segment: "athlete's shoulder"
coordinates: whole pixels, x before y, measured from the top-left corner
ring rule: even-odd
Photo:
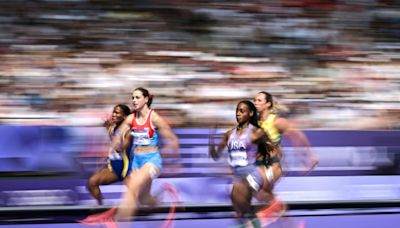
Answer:
[[[275,127],[279,129],[282,132],[286,130],[286,129],[290,127],[291,123],[286,118],[282,117],[279,117],[275,119],[274,122]]]
[[[135,113],[130,113],[132,114],[129,114],[126,118],[124,122],[129,124],[130,125],[131,125],[135,117]]]
[[[228,135],[228,137],[231,133],[232,135],[232,133],[236,127],[236,124],[235,126],[229,127],[227,131],[226,130],[225,135]]]
[[[162,116],[158,114],[159,113],[152,109],[148,112],[150,112],[149,115],[150,120],[153,124],[155,122],[161,121],[163,120]]]

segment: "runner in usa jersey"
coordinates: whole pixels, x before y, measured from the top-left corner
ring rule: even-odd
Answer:
[[[236,110],[236,115],[237,125],[225,133],[219,145],[215,148],[213,136],[210,136],[209,153],[211,157],[215,160],[221,157],[222,153],[226,147],[229,154],[228,161],[233,173],[233,186],[231,192],[231,200],[237,214],[239,225],[250,226],[257,226],[257,224],[247,224],[254,221],[248,219],[256,216],[252,214],[251,205],[252,197],[257,196],[259,192],[266,191],[271,191],[273,183],[268,177],[267,166],[263,164],[258,166],[257,161],[258,157],[268,157],[274,150],[273,144],[262,129],[258,125],[258,120],[256,108],[252,102],[245,100],[238,103]]]

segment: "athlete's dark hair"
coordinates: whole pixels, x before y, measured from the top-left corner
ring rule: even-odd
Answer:
[[[250,123],[256,127],[259,127],[258,122],[258,117],[257,110],[255,106],[251,101],[247,100],[243,100],[239,102],[238,105],[242,103],[246,105],[249,109],[249,110],[253,112],[253,116],[250,117]]]
[[[134,89],[134,91],[138,90],[141,91],[144,97],[148,97],[148,101],[147,103],[148,107],[151,107],[153,96],[148,90],[142,87],[137,87],[139,88]]]
[[[270,139],[267,133],[265,133],[264,138],[262,143],[258,143],[258,148],[259,154],[260,152],[262,156],[264,161],[262,162],[266,163],[270,161],[270,156],[269,152],[273,150],[274,148]],[[253,113],[253,116],[250,117],[250,123],[255,126],[255,127],[260,128],[259,124],[258,123],[258,117],[257,110],[255,106],[252,101],[247,100],[243,100],[239,102],[238,105],[242,103],[246,105]]]
[[[113,108],[115,108],[119,107],[122,111],[125,116],[129,116],[127,115],[131,114],[131,110],[130,109],[127,105],[123,104],[118,104]]]
[[[125,116],[124,120],[128,115],[130,115],[131,114],[131,110],[130,109],[127,105],[123,104],[118,104],[114,106],[114,111],[118,106],[122,111],[122,112]],[[117,122],[114,129],[117,129],[123,121],[122,119],[121,121]],[[107,126],[107,124],[105,123],[106,125],[103,126]]]

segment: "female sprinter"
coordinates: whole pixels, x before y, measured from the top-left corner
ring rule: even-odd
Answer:
[[[229,155],[229,163],[232,169],[234,176],[233,186],[231,192],[231,200],[240,222],[243,223],[248,216],[252,216],[251,203],[252,197],[257,195],[260,190],[271,193],[273,184],[269,178],[272,174],[267,172],[267,164],[269,164],[269,159],[274,152],[274,148],[266,134],[258,125],[257,110],[252,102],[245,100],[239,102],[236,109],[236,115],[237,125],[225,133],[220,143],[216,149],[211,136],[209,147],[209,154],[215,160],[219,158],[225,147],[227,147]],[[258,160],[260,156],[265,160]],[[281,174],[275,173],[276,177]]]
[[[157,203],[156,199],[150,195],[152,181],[160,175],[162,165],[162,161],[160,153],[160,149],[162,153],[174,153],[178,154],[179,148],[179,144],[177,136],[173,133],[168,123],[155,111],[151,107],[153,97],[147,89],[141,87],[134,89],[132,97],[133,110],[132,114],[127,117],[118,129],[121,133],[129,130],[132,137],[132,145],[134,153],[133,170],[126,180],[127,190],[124,194],[120,204],[114,217],[114,221],[130,221],[140,204],[145,204],[153,206]],[[113,150],[117,149],[121,141],[114,137],[112,145]],[[163,138],[163,149],[159,145],[160,140],[159,135]],[[174,192],[170,186],[163,186],[167,191]]]
[[[282,157],[281,142],[282,135],[286,135],[293,145],[298,147],[305,148],[310,160],[307,165],[309,170],[313,169],[318,163],[318,157],[311,151],[309,142],[306,136],[299,130],[292,125],[287,119],[277,116],[275,109],[276,104],[274,103],[272,95],[267,92],[263,91],[258,93],[257,93],[253,101],[259,115],[259,125],[268,135],[271,140],[276,152],[270,159],[271,165],[268,170],[272,182],[276,182],[281,177],[282,169],[280,161]],[[263,198],[270,201],[270,206],[256,214],[261,220],[270,217],[273,212],[282,208],[282,203],[268,192],[261,191],[259,195],[264,195]]]
[[[124,148],[129,148],[129,145],[121,145],[120,151],[124,151],[122,153],[118,153],[115,151],[108,156],[108,166],[95,173],[90,177],[87,184],[87,188],[90,193],[97,201],[101,206],[103,198],[99,186],[111,184],[124,179],[131,172],[132,164],[132,157],[129,150],[123,149]],[[105,122],[105,126],[107,129],[108,134],[111,141],[117,134],[117,130],[120,125],[131,112],[129,107],[123,104],[117,104],[113,109],[112,116],[111,120]],[[124,143],[129,143],[129,140],[123,140]],[[126,139],[127,135],[125,134],[122,138]]]
[[[118,136],[113,137],[110,153],[119,153],[125,132],[130,132],[129,137],[132,144],[133,156],[133,170],[125,179],[125,183],[127,190],[124,194],[119,206],[108,211],[90,216],[90,221],[85,224],[90,225],[96,225],[103,222],[107,227],[117,227],[117,222],[131,221],[140,204],[145,204],[151,206],[155,206],[158,202],[150,193],[152,181],[160,175],[162,164],[159,143],[160,140],[159,135],[163,138],[163,145],[162,152],[171,153],[177,153],[179,150],[179,144],[178,139],[171,129],[168,123],[157,113],[151,107],[153,97],[147,89],[140,87],[133,90],[132,96],[133,112],[123,122],[118,128],[117,132]],[[168,227],[172,224],[172,220],[175,208],[174,205],[170,208],[170,213],[167,220],[163,226]],[[166,184],[161,186],[172,195],[178,201],[177,193],[170,185]]]
[[[305,135],[291,123],[287,119],[280,117],[276,114],[276,104],[273,99],[272,95],[267,92],[264,91],[257,93],[253,101],[259,115],[259,126],[267,133],[273,144],[278,150],[278,157],[274,160],[277,161],[282,157],[281,143],[282,135],[286,135],[292,144],[292,145],[301,148],[305,148],[307,154],[310,159],[307,165],[309,170],[315,167],[318,163],[318,157],[311,149],[310,143]]]

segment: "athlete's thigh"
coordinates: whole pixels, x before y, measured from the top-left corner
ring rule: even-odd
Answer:
[[[149,195],[151,190],[152,182],[151,180],[150,182],[144,185],[142,189],[141,187],[141,195]]]
[[[272,191],[276,182],[281,178],[282,174],[282,170],[280,165],[278,164],[273,164],[273,165],[265,167],[266,166],[261,166],[260,165],[259,170],[264,180],[264,183],[262,189],[266,190],[267,191]]]
[[[252,194],[251,191],[251,190],[248,185],[244,182],[238,182],[233,184],[231,195],[231,198],[233,202],[244,205],[245,204],[250,203]]]
[[[261,202],[268,202],[274,198],[274,196],[273,192],[269,189],[260,189],[260,191],[256,193],[254,194],[256,195],[254,195],[257,200]]]
[[[119,179],[115,173],[107,168],[104,168],[98,172],[91,177],[92,178],[98,183],[101,185],[105,185],[113,183],[119,181]]]
[[[155,166],[150,163],[147,163],[144,165],[138,170],[133,171],[129,176],[128,180],[126,182],[128,188],[136,191],[143,192],[144,189],[149,189],[151,186],[152,181],[154,178],[153,176],[156,171],[158,175],[158,171],[155,167]]]

